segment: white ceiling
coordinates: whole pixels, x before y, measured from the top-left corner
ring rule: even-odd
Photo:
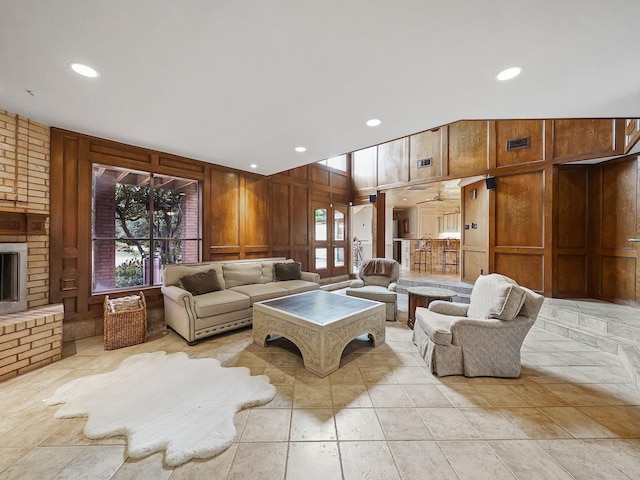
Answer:
[[[254,162],[259,173],[270,174],[411,134],[460,119],[499,118],[626,117],[640,115],[640,52],[637,41],[640,24],[640,1],[636,0],[326,0],[54,0],[5,0],[0,3],[0,108],[50,125],[245,170]],[[494,80],[499,70],[515,64],[525,66],[524,74],[507,84]],[[80,77],[67,67],[72,60],[96,67],[101,76],[93,80]],[[373,117],[383,120],[378,128],[365,127],[365,121]],[[300,144],[308,149],[302,154],[293,151]]]

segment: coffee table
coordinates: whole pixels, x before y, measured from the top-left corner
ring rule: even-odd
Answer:
[[[409,308],[407,325],[413,329],[415,321],[415,313],[416,307],[428,307],[429,303],[434,300],[445,300],[450,301],[458,294],[455,291],[442,288],[432,287],[409,287],[407,290],[409,297]]]
[[[352,339],[367,333],[375,347],[385,342],[386,314],[385,304],[373,301],[318,290],[261,302],[253,303],[253,341],[265,348],[270,335],[279,335],[292,341],[299,349],[302,355],[305,368],[323,378],[338,369],[343,350]]]

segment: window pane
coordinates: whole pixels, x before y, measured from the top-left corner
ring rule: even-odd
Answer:
[[[345,239],[345,214],[339,211],[334,211],[334,240],[338,240],[341,241]]]
[[[149,253],[149,241],[118,240],[93,240],[93,290],[98,291],[135,286],[150,285],[148,275],[144,271],[145,260]]]
[[[182,263],[194,263],[199,262],[200,240],[161,240],[155,242],[154,278],[154,284],[161,284],[163,281],[163,271],[165,266],[169,264]]]
[[[159,239],[182,238],[199,238],[199,204],[198,181],[158,175],[154,175],[153,179],[154,187],[154,237]]]
[[[315,241],[327,241],[327,209],[315,209]]]
[[[327,249],[325,248],[316,248],[315,251],[315,264],[316,270],[321,269],[326,269],[327,267]]]
[[[150,233],[149,216],[150,175],[147,173],[124,170],[94,165],[93,170],[93,237],[122,238],[148,238]]]
[[[339,248],[335,248],[334,251],[334,266],[337,267],[342,267],[345,265],[344,256],[345,249],[341,247]]]

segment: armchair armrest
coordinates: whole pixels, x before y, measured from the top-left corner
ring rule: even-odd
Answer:
[[[320,279],[320,278],[319,274],[311,272],[306,272],[302,271],[300,279],[303,280],[318,283],[319,283]]]
[[[365,286],[364,281],[360,279],[356,279],[351,281],[350,288],[360,288]]]
[[[397,287],[397,283],[395,282],[391,282],[388,287],[388,290],[394,292],[395,292]]]
[[[451,302],[440,300],[434,300],[429,304],[428,309],[431,311],[442,314],[455,316],[462,317],[466,317],[469,308],[469,304],[462,303],[456,302]]]

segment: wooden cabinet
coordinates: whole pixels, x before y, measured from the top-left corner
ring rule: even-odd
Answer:
[[[456,212],[446,212],[442,214],[441,221],[441,225],[439,229],[439,233],[456,233],[460,231],[460,213]]]

